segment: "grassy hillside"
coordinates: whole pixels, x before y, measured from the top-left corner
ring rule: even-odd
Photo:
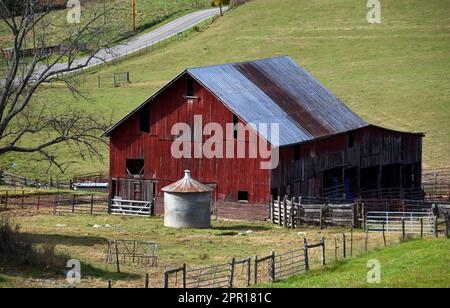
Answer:
[[[311,73],[350,107],[369,122],[395,129],[425,132],[424,157],[426,167],[450,166],[450,15],[450,2],[446,0],[390,0],[382,1],[382,24],[369,24],[366,20],[366,1],[344,0],[329,1],[325,0],[256,0],[229,12],[215,23],[205,32],[193,34],[190,38],[174,42],[153,52],[132,58],[98,72],[92,72],[85,75],[84,91],[89,92],[89,101],[77,101],[64,89],[49,89],[42,92],[41,98],[54,102],[62,109],[68,105],[96,112],[101,115],[119,119],[179,72],[186,67],[256,59],[280,55],[289,55]],[[8,168],[13,160],[18,164],[17,172],[45,176],[40,162],[30,161],[28,156],[9,155],[3,158],[1,166]],[[133,84],[118,88],[97,88],[96,79],[98,75],[105,76],[129,70]],[[71,149],[59,149],[61,153],[74,162],[67,173],[91,171],[108,168],[108,156],[103,163],[84,162],[70,156]]]
[[[265,286],[265,287],[286,288],[358,288],[367,287],[426,288],[450,288],[450,255],[448,254],[450,247],[450,241],[446,240],[429,240],[427,241],[414,241],[405,243],[382,250],[372,252],[346,262],[340,263],[325,272],[319,270],[311,272],[302,276],[298,276],[283,282]],[[380,260],[381,268],[381,284],[368,284],[366,279],[368,270],[367,262],[372,259]]]
[[[127,0],[81,0],[81,23],[89,21],[95,12],[108,12],[105,17],[106,24],[109,28],[108,33],[111,38],[124,38],[131,35],[132,27],[132,21],[131,14],[132,10],[131,1]],[[137,31],[144,31],[167,19],[176,17],[195,9],[195,3],[198,2],[200,8],[210,7],[210,1],[206,0],[136,0],[136,21]],[[45,30],[47,34],[49,44],[54,44],[59,42],[67,35],[66,31],[67,27],[67,15],[70,9],[58,9],[51,12],[48,19],[49,23]],[[0,22],[0,47],[6,47],[12,46],[12,39],[3,22]],[[25,42],[29,49],[33,47],[32,36]],[[38,34],[40,30],[38,26],[35,30]]]

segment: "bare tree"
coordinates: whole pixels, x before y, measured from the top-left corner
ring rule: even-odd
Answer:
[[[108,12],[99,8],[98,12],[90,12],[89,19],[77,24],[67,25],[64,36],[56,42],[52,41],[50,46],[47,30],[51,25],[50,5],[43,5],[44,0],[0,0],[0,21],[5,23],[13,39],[8,66],[0,80],[0,154],[11,153],[38,153],[51,164],[57,166],[63,173],[68,164],[55,154],[55,146],[60,144],[75,147],[81,157],[101,157],[100,147],[107,142],[99,136],[110,123],[96,114],[88,114],[84,111],[64,108],[55,108],[54,104],[36,99],[38,93],[47,83],[63,82],[73,94],[82,98],[83,94],[79,89],[75,73],[88,66],[93,59],[97,58],[100,51],[104,54],[107,43],[104,38],[107,30],[104,16]],[[33,38],[33,53],[27,59],[23,52],[26,48],[26,39]]]

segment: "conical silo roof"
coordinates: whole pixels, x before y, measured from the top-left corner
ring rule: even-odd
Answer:
[[[189,170],[185,170],[185,177],[180,180],[163,188],[162,191],[166,192],[179,193],[195,193],[210,192],[214,189],[210,187],[199,182],[195,180],[191,177],[191,173]]]

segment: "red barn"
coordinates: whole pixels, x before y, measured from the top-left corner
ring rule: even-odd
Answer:
[[[162,210],[162,187],[181,179],[184,169],[190,169],[194,178],[215,188],[214,201],[222,215],[237,213],[252,218],[265,218],[268,213],[268,203],[272,195],[313,196],[350,199],[366,194],[381,194],[386,191],[404,194],[421,188],[422,141],[423,134],[399,132],[368,124],[348,108],[320,83],[287,56],[248,62],[187,69],[113,126],[105,134],[110,137],[110,196],[124,199],[150,201],[156,198],[156,208]],[[218,138],[225,144],[235,145],[230,153],[235,155],[220,157],[191,156],[182,158],[172,155],[174,143],[179,137],[178,130],[172,130],[177,123],[185,123],[195,135],[188,141],[192,152],[207,144],[212,135],[212,131],[205,133],[208,123],[216,123],[226,132]],[[263,141],[267,141],[269,150],[279,150],[279,163],[274,170],[261,168],[261,163],[267,162],[267,157],[258,152],[256,156],[247,155],[243,158],[236,157],[236,149],[243,145],[248,152]],[[226,130],[238,123],[252,127],[244,133]],[[268,129],[263,129],[263,123],[271,124]],[[279,127],[279,134],[275,132],[274,123]]]

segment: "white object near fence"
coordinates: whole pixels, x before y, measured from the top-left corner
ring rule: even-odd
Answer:
[[[150,216],[154,214],[154,206],[153,208],[154,201],[138,201],[132,200],[112,199],[110,209],[111,214],[125,215],[142,216]]]
[[[374,212],[367,212],[365,227],[367,232],[390,232],[416,234],[435,234],[437,219],[431,212]]]

